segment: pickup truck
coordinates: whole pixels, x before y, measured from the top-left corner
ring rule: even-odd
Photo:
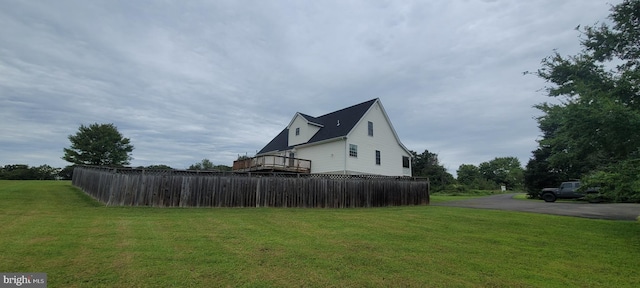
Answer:
[[[587,194],[593,193],[597,193],[599,189],[597,188],[590,188],[580,190],[582,191],[577,191],[581,184],[579,181],[571,181],[567,182],[562,182],[559,188],[544,188],[540,193],[540,198],[547,202],[554,202],[558,199],[576,199],[583,198]]]

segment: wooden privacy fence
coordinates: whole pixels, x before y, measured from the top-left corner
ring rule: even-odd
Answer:
[[[87,167],[75,167],[73,174],[72,183],[93,197],[109,206],[197,207],[309,207],[328,208],[371,207],[413,205],[424,205],[429,203],[429,180],[406,177],[396,177],[301,174],[280,174],[232,173],[165,170],[122,169]]]

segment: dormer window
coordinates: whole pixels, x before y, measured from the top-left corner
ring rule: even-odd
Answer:
[[[373,122],[369,121],[368,122],[368,134],[369,136],[373,136]]]
[[[300,128],[299,127],[295,129],[295,135],[298,136],[300,135]]]

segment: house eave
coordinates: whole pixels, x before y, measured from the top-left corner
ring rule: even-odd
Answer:
[[[299,144],[300,145],[296,145],[292,148],[303,148],[312,146],[319,145],[331,142],[339,141],[340,140],[344,140],[348,138],[345,136],[338,136],[340,137],[336,137],[315,142]]]
[[[290,147],[288,147],[284,150],[274,150],[261,153],[254,155],[257,156],[276,155],[277,155],[281,152],[286,151],[288,151],[292,149],[291,145]]]
[[[404,145],[401,141],[394,127],[379,98],[375,98],[375,105],[377,103],[380,108],[381,111],[383,116],[388,124],[397,143],[409,156],[411,159],[411,151],[404,146]],[[370,112],[374,105],[372,104],[362,117],[358,121],[353,127],[347,134],[347,136],[351,135],[351,132],[352,134],[354,128],[360,124],[363,120],[364,116],[365,115]]]
[[[300,112],[296,112],[296,113],[292,119],[287,126],[287,128],[291,129],[291,126],[297,117],[299,116],[309,125],[317,126],[317,127],[321,128],[325,127],[322,124],[310,121],[301,113]]]

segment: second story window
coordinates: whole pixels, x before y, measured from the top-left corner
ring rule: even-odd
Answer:
[[[353,144],[349,144],[349,156],[354,157],[358,158],[357,157],[357,145]]]
[[[369,136],[373,136],[373,122],[369,121],[368,122],[368,134]]]
[[[296,128],[295,133],[296,136],[300,135],[300,128]]]
[[[402,164],[404,168],[410,168],[410,158],[405,156],[403,156],[402,159]]]
[[[376,165],[381,165],[381,154],[379,150],[376,150],[375,153],[375,159]]]

